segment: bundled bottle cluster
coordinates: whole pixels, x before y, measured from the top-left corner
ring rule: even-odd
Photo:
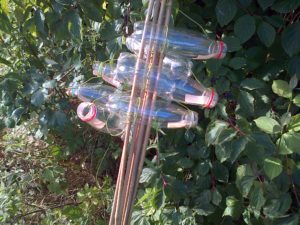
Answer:
[[[100,84],[77,85],[72,84],[68,90],[68,95],[77,97],[83,102],[78,106],[77,111],[78,117],[98,130],[115,135],[122,134],[126,125],[126,118],[129,108],[130,94],[127,90],[131,90],[135,73],[137,77],[136,84],[138,89],[142,91],[146,78],[150,80],[149,84],[156,83],[155,87],[149,87],[150,90],[155,90],[159,98],[156,102],[154,109],[145,109],[142,114],[152,118],[153,126],[160,128],[189,128],[197,125],[198,121],[198,114],[171,102],[175,102],[194,105],[204,108],[213,108],[217,103],[218,99],[218,95],[213,88],[208,88],[203,85],[191,77],[193,64],[191,59],[207,59],[214,58],[219,59],[225,56],[227,49],[225,44],[220,41],[214,41],[200,35],[200,34],[182,30],[169,29],[167,33],[167,38],[162,35],[156,35],[155,43],[165,51],[165,55],[160,73],[159,81],[155,82],[159,68],[153,65],[149,71],[149,66],[145,60],[140,61],[139,71],[136,71],[137,56],[140,48],[143,31],[145,25],[142,21],[134,24],[134,32],[126,41],[126,46],[132,53],[125,52],[121,53],[115,64],[104,64],[96,62],[93,66],[93,75],[101,77],[112,86]],[[135,116],[141,116],[138,110],[139,100],[136,99],[129,113]],[[148,53],[149,45],[150,33],[146,33],[144,37],[146,42],[145,53]]]

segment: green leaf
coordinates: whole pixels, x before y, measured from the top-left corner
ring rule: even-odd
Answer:
[[[279,154],[283,154],[284,155],[289,154],[296,153],[300,154],[300,150],[299,146],[300,140],[300,134],[292,131],[289,132],[284,134],[283,133],[282,137],[277,140],[277,144],[279,147]]]
[[[148,183],[157,175],[157,171],[151,168],[145,168],[142,170],[142,174],[141,174],[139,182],[142,183]]]
[[[212,203],[217,206],[219,206],[222,200],[222,196],[220,192],[219,193],[218,189],[215,188],[212,192]]]
[[[205,140],[208,146],[209,145],[216,144],[216,141],[219,136],[223,130],[227,128],[228,126],[228,124],[227,123],[223,121],[218,120],[212,123],[211,123],[207,129],[205,137]]]
[[[272,9],[276,11],[276,12],[283,13],[288,13],[296,9],[300,6],[300,1],[298,0],[280,0],[276,2],[272,7]]]
[[[295,55],[300,52],[300,22],[296,22],[288,26],[283,32],[281,36],[282,37],[281,42],[284,49],[287,54],[291,57]]]
[[[235,57],[231,59],[229,63],[229,66],[234,69],[236,70],[240,69],[246,64],[246,60],[244,58],[240,57]]]
[[[296,74],[292,76],[289,82],[289,85],[292,90],[296,88],[298,84],[299,79],[298,78]]]
[[[257,127],[261,129],[263,131],[270,134],[277,133],[281,131],[281,127],[279,123],[275,120],[271,118],[263,116],[256,119],[253,121],[256,123]]]
[[[34,17],[35,23],[37,30],[42,37],[46,37],[47,36],[45,28],[45,16],[41,10],[39,9],[37,9],[34,13]]]
[[[229,172],[227,167],[218,162],[214,162],[213,165],[212,171],[214,175],[219,182],[228,182],[229,176]]]
[[[230,162],[233,163],[237,160],[241,153],[245,150],[245,146],[247,145],[248,141],[249,140],[245,137],[242,137],[238,139],[233,141],[232,146],[232,148],[230,154]]]
[[[280,195],[276,198],[270,199],[269,198],[263,210],[264,214],[268,217],[271,218],[275,218],[283,216],[289,209],[291,205],[292,201],[291,197],[289,193],[284,193]]]
[[[75,3],[75,0],[54,0],[57,2],[63,5],[71,5]]]
[[[253,173],[251,167],[248,165],[245,164],[243,165],[238,166],[236,174],[236,185],[240,192],[242,193],[243,197],[247,197],[256,178]]]
[[[271,157],[264,159],[264,163],[263,167],[264,171],[266,174],[271,180],[280,175],[283,169],[282,163],[280,159],[272,157]]]
[[[260,6],[263,10],[265,10],[269,7],[272,6],[275,1],[276,0],[258,0],[258,2]]]
[[[210,167],[208,162],[201,162],[196,166],[195,170],[197,173],[198,174],[201,176],[204,176],[208,174]]]
[[[300,57],[298,56],[293,56],[295,57],[291,58],[288,64],[288,74],[289,72],[290,76],[292,76],[296,75],[298,78],[299,80],[300,78]]]
[[[0,64],[3,64],[8,66],[12,65],[10,64],[12,63],[7,60],[1,57],[0,58]]]
[[[253,96],[248,92],[241,90],[238,99],[238,105],[236,109],[236,112],[241,115],[245,117],[248,117],[253,115],[254,113],[254,100],[255,100]]]
[[[82,9],[86,16],[92,20],[99,22],[102,22],[104,13],[104,9],[103,11],[102,6],[103,1],[101,0],[91,0],[87,1],[83,0],[80,0],[79,2]]]
[[[266,199],[264,198],[262,186],[258,183],[255,183],[255,185],[253,189],[250,194],[249,201],[250,199],[250,205],[251,209],[255,211],[256,214],[260,215],[260,211],[261,209],[264,205],[266,201]]]
[[[228,24],[234,17],[237,11],[236,1],[234,0],[218,0],[215,11],[217,11],[216,12],[217,19],[219,23],[223,28],[223,26]]]
[[[296,215],[292,215],[287,217],[276,219],[273,224],[274,225],[299,225],[299,215],[295,214]]]
[[[31,97],[31,104],[37,107],[40,107],[45,101],[45,96],[42,90],[38,90],[38,91],[34,93]]]
[[[273,92],[282,97],[287,98],[291,98],[292,96],[292,91],[287,82],[282,80],[274,80],[272,86],[272,88]]]
[[[177,165],[182,168],[184,169],[188,169],[192,167],[193,167],[194,164],[193,161],[186,157],[182,158],[177,161]]]
[[[1,0],[0,3],[1,9],[2,9],[4,13],[8,14],[9,12],[9,4],[8,6],[9,0]]]
[[[74,11],[68,14],[66,18],[67,18],[68,22],[67,21],[68,29],[68,30],[74,40],[80,43],[80,42],[82,38],[82,21],[78,13]]]
[[[273,43],[275,39],[276,33],[275,29],[269,24],[263,21],[259,24],[257,31],[257,33],[259,37],[262,42],[266,47],[270,47]]]
[[[244,15],[237,20],[234,25],[234,32],[236,36],[240,39],[241,43],[243,43],[249,40],[254,34],[256,29],[254,17],[248,15]]]
[[[300,107],[300,94],[296,95],[294,99],[293,98],[293,103],[299,107]]]
[[[248,79],[244,79],[241,83],[241,87],[242,87],[249,90],[253,90],[260,89],[265,87],[265,83],[262,81],[258,79],[254,78],[246,78]]]
[[[233,196],[228,196],[226,199],[226,207],[223,213],[223,216],[230,216],[234,218],[234,219],[238,219],[240,216],[242,212],[242,202]]]
[[[232,36],[228,36],[230,37],[226,37],[222,40],[226,43],[228,50],[228,52],[235,52],[241,49],[242,48],[239,38]]]
[[[298,115],[293,116],[289,122],[288,127],[289,130],[294,131],[300,131],[300,114],[296,114]]]

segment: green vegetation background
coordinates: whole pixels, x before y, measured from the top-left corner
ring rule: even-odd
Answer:
[[[221,97],[218,106],[212,110],[203,110],[193,107],[200,115],[199,126],[195,129],[158,132],[153,134],[141,179],[138,197],[131,224],[149,225],[156,224],[253,225],[299,225],[300,161],[300,87],[298,83],[300,76],[300,0],[174,0],[172,24],[204,33],[214,39],[223,39],[228,46],[228,54],[224,60],[196,61],[193,69],[195,76],[207,86],[214,86]],[[2,130],[0,149],[1,166],[0,191],[0,224],[107,224],[113,193],[113,184],[117,175],[121,143],[119,139],[100,134],[78,121],[74,110],[78,102],[67,98],[64,91],[71,81],[80,82],[91,79],[92,64],[95,60],[102,61],[113,60],[122,51],[126,50],[124,44],[125,36],[132,31],[132,22],[143,20],[147,1],[81,0],[0,0],[0,126]],[[91,82],[102,82],[99,78]]]

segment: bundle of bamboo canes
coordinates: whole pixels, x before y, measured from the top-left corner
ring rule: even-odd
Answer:
[[[172,0],[149,0],[143,35],[136,65],[136,71],[138,71],[141,66],[141,60],[146,59],[148,67],[145,71],[143,90],[139,92],[137,86],[137,74],[134,75],[128,112],[124,142],[118,177],[116,187],[109,225],[126,225],[130,223],[131,216],[138,185],[139,179],[145,159],[146,147],[148,143],[151,127],[151,119],[153,119],[142,112],[146,110],[154,110],[157,94],[154,87],[156,87],[160,76],[160,72],[163,62],[164,56],[164,52],[154,40],[165,31],[164,35],[167,36],[168,26],[170,18],[172,6]],[[140,99],[138,109],[143,116],[139,117],[135,117],[129,113],[133,104],[138,97]],[[156,79],[151,79],[146,75],[151,73],[153,66],[157,66],[158,70],[156,73]],[[150,38],[147,42],[147,48],[145,48],[145,34],[150,34]]]

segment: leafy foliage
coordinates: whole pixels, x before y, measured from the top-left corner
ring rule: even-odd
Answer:
[[[144,169],[140,180],[141,184],[132,220],[132,224],[235,224],[298,225],[299,221],[300,165],[299,167],[300,125],[299,109],[300,103],[298,80],[300,76],[299,0],[189,0],[187,1],[175,1],[172,20],[177,27],[187,28],[201,32],[200,27],[204,28],[210,38],[222,38],[228,47],[228,53],[225,59],[194,62],[193,72],[197,78],[206,85],[215,87],[220,96],[220,102],[214,110],[198,110],[201,120],[198,127],[192,130],[164,131],[167,135],[159,135],[151,144]],[[84,140],[82,129],[74,115],[74,102],[68,100],[64,93],[66,88],[70,82],[88,80],[91,76],[91,65],[94,60],[103,61],[116,58],[121,50],[125,50],[124,39],[132,29],[131,22],[143,19],[147,1],[132,0],[123,2],[108,0],[75,1],[71,0],[21,1],[16,0],[10,1],[1,0],[0,19],[0,50],[0,128],[10,128],[34,118],[39,120],[39,125],[35,132],[35,137],[44,138],[49,132],[63,137],[69,144],[65,153],[69,154],[80,148]],[[47,187],[59,193],[64,190],[65,183],[61,169],[50,166],[42,174],[43,182]],[[84,210],[67,207],[63,214],[76,215]],[[85,188],[83,196],[97,196],[98,192],[90,188]],[[18,206],[19,198],[11,198],[10,204]],[[46,223],[59,217],[59,213],[48,218]],[[15,196],[7,190],[4,195]],[[89,206],[94,204],[92,197]]]

